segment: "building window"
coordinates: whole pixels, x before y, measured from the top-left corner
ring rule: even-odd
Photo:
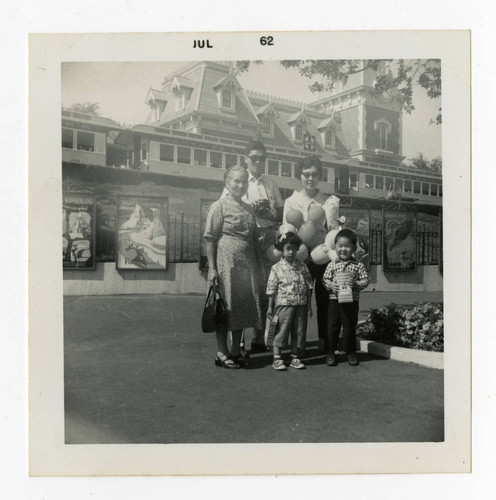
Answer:
[[[206,166],[207,164],[207,151],[205,150],[198,149],[194,149],[194,165],[202,166]]]
[[[384,178],[380,176],[376,176],[376,189],[381,190],[385,189],[384,188]]]
[[[328,182],[329,178],[329,169],[325,167],[323,167],[322,170],[322,174],[321,181],[326,182]]]
[[[291,163],[287,162],[281,162],[281,176],[288,177],[292,177],[292,167]]]
[[[176,97],[175,104],[176,102],[176,112],[181,111],[185,109],[185,95],[186,94],[182,93],[177,96]]]
[[[263,116],[260,118],[261,128],[261,132],[262,136],[271,137],[273,137],[273,122],[271,118],[267,116]]]
[[[232,91],[228,89],[223,89],[221,95],[221,106],[224,108],[228,109],[232,109],[233,107],[233,100]]]
[[[294,131],[294,139],[297,141],[302,141],[303,139],[303,129],[302,125],[299,124],[295,126]]]
[[[268,163],[268,174],[271,175],[278,176],[279,174],[279,162],[275,160],[270,160],[269,158]]]
[[[369,174],[368,174],[366,175],[365,176],[365,187],[368,188],[374,188],[374,176]]]
[[[357,174],[350,174],[349,179],[349,185],[350,189],[357,189],[358,187],[358,178]]]
[[[335,145],[335,134],[333,130],[332,129],[328,129],[325,131],[324,138],[324,142],[325,146],[330,147],[334,147]]]
[[[62,147],[65,148],[73,149],[74,143],[73,135],[73,131],[72,129],[62,128]]]
[[[237,155],[231,154],[227,154],[226,152],[225,157],[225,163],[226,169],[231,167],[233,166],[237,166],[238,164],[238,159]]]
[[[177,149],[177,161],[178,163],[187,164],[191,164],[191,149],[188,147],[182,147],[178,146]]]
[[[410,180],[405,180],[404,185],[404,192],[407,193],[412,193],[412,181]]]
[[[77,134],[77,149],[80,150],[89,151],[93,152],[95,145],[95,136],[93,133],[78,131]]]
[[[422,194],[425,195],[429,195],[429,183],[422,183]]]
[[[443,195],[443,189],[442,184],[439,184],[438,192],[438,196],[442,197]]]
[[[215,168],[223,168],[223,154],[219,152],[215,152],[211,151],[210,154],[210,167]]]
[[[160,161],[163,161],[174,162],[174,146],[166,144],[160,144]]]
[[[394,184],[394,179],[389,177],[386,177],[386,184],[385,186],[386,190],[393,190]]]
[[[400,192],[403,191],[403,180],[401,179],[395,179],[394,182],[394,189],[396,192]]]
[[[309,133],[305,133],[305,134],[303,138],[304,146],[304,150],[309,151],[315,151],[316,149],[316,140],[314,136]]]
[[[159,120],[160,114],[159,106],[157,105],[156,104],[153,108],[152,115],[152,121],[155,122]]]
[[[437,196],[438,192],[438,185],[436,184],[431,184],[431,189],[430,194],[433,196]]]
[[[414,194],[420,194],[420,189],[421,185],[420,181],[414,181],[413,186],[413,190]]]

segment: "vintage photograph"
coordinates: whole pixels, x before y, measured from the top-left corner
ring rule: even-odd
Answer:
[[[467,228],[467,142],[453,140],[453,129],[468,131],[466,83],[459,73],[465,38],[453,33],[451,46],[459,46],[456,56],[444,50],[447,34],[406,35],[358,33],[215,34],[200,48],[201,37],[189,35],[84,35],[38,36],[31,38],[32,68],[31,191],[40,196],[47,179],[54,179],[50,197],[34,197],[31,212],[32,235],[30,365],[30,461],[32,474],[266,474],[460,471],[469,468],[470,376],[466,271],[453,264],[470,250],[461,241],[453,245],[454,228]],[[394,58],[382,50],[385,41],[396,46]],[[62,214],[62,267],[58,254]],[[299,52],[290,44],[298,39],[302,44]]]
[[[443,340],[443,276],[439,266],[443,193],[441,133],[442,61],[435,59],[326,60],[143,62],[61,63],[61,137],[64,198],[90,192],[96,204],[94,274],[77,272],[89,243],[76,229],[63,232],[64,246],[64,383],[65,439],[66,444],[133,443],[256,443],[439,442],[444,441]],[[227,310],[227,321],[216,323],[209,334],[201,331],[207,289],[215,284]],[[266,346],[265,325],[273,320],[273,345]],[[372,346],[385,345],[389,355],[377,355]],[[404,360],[395,359],[395,350],[406,352]],[[77,216],[69,215],[69,226],[75,226]]]

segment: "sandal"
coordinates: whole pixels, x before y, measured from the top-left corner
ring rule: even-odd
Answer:
[[[233,360],[230,356],[226,356],[222,354],[218,353],[217,356],[214,361],[215,362],[215,366],[221,367],[229,369],[239,369],[240,365]]]
[[[241,354],[232,357],[232,360],[242,368],[246,369],[250,367],[251,366],[249,361],[246,357]]]

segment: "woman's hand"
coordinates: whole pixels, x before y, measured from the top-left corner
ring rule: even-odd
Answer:
[[[209,286],[213,286],[214,284],[218,284],[218,273],[216,269],[209,268],[208,272],[207,281]]]
[[[307,307],[307,314],[310,319],[313,315],[313,312],[311,304],[308,304]]]

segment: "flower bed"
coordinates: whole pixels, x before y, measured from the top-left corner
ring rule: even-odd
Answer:
[[[444,348],[444,336],[443,303],[426,302],[413,305],[400,305],[392,304],[376,309],[372,309],[367,320],[357,327],[357,333],[361,338],[396,346],[428,351],[443,352]]]

